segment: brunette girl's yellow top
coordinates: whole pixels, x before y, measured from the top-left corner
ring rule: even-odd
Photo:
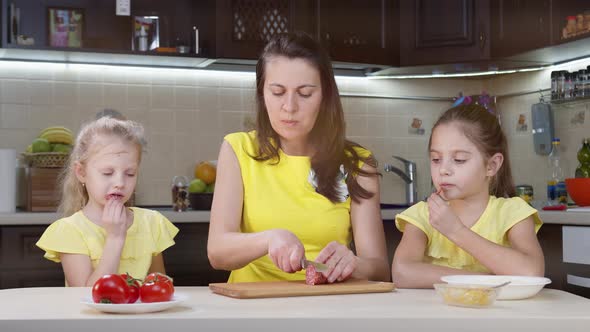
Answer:
[[[396,227],[403,232],[407,223],[414,225],[425,233],[428,239],[427,248],[425,252],[425,262],[443,266],[477,272],[489,273],[489,270],[471,255],[456,245],[446,237],[431,226],[429,218],[428,206],[426,202],[419,202],[396,216]],[[519,222],[531,216],[533,217],[536,233],[540,229],[542,222],[539,217],[537,211],[519,197],[509,198],[498,198],[490,196],[488,204],[480,218],[470,229],[474,232],[492,242],[507,247],[511,247],[507,234],[510,229]]]
[[[142,208],[132,207],[134,217],[133,224],[129,227],[121,256],[118,273],[128,273],[135,278],[144,279],[152,263],[152,258],[174,244],[173,239],[179,230],[165,217],[159,212]],[[46,252],[44,257],[55,262],[60,262],[60,253],[77,254],[86,255],[90,257],[94,270],[101,259],[107,235],[105,229],[92,222],[84,215],[81,210],[70,216],[57,220],[48,226],[36,245]]]
[[[289,156],[280,151],[280,163],[274,164],[270,161],[257,161],[250,156],[257,156],[258,146],[255,131],[229,134],[224,138],[231,146],[238,159],[244,188],[244,196],[241,232],[252,233],[279,228],[288,230],[295,234],[304,245],[306,258],[313,260],[328,243],[335,241],[347,246],[351,243],[352,237],[350,214],[350,196],[340,203],[334,203],[318,193],[308,179],[311,168],[310,158],[303,156]],[[304,270],[292,274],[284,272],[274,265],[269,256],[266,255],[231,273],[228,282],[243,282],[285,280],[305,280]],[[357,149],[358,154],[364,157],[369,156],[369,150]]]

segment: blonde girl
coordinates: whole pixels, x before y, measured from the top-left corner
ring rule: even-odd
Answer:
[[[429,144],[432,181],[437,190],[425,202],[421,202],[396,215],[396,226],[404,235],[395,253],[392,266],[393,281],[400,287],[411,288],[432,288],[434,283],[440,282],[441,276],[456,274],[485,274],[542,276],[544,272],[544,257],[535,234],[542,225],[536,210],[516,196],[508,158],[508,150],[506,138],[495,115],[478,105],[461,105],[445,112],[434,125]]]
[[[62,199],[59,210],[65,217],[51,223],[36,245],[45,251],[45,258],[62,264],[67,286],[92,286],[97,279],[106,274],[121,273],[128,273],[137,278],[143,278],[150,272],[165,272],[162,252],[174,244],[173,238],[179,231],[171,222],[158,212],[125,205],[135,190],[143,148],[145,144],[143,127],[135,122],[107,117],[103,117],[87,124],[80,130],[67,167],[64,171],[62,181]]]

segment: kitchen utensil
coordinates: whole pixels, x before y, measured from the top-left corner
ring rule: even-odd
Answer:
[[[304,280],[292,281],[256,282],[232,283],[215,283],[209,284],[210,290],[218,294],[230,297],[243,299],[248,298],[266,298],[323,295],[349,294],[364,293],[378,293],[389,292],[395,289],[394,283],[388,282],[382,282],[354,279],[350,279],[343,282],[329,284],[313,285],[307,285]]]
[[[441,280],[450,284],[475,285],[486,286],[491,287],[503,282],[509,281],[511,283],[502,287],[497,299],[500,300],[512,300],[529,298],[534,296],[547,284],[551,283],[550,279],[542,277],[516,276],[499,275],[451,275],[441,277]]]
[[[313,261],[308,260],[303,258],[302,260],[301,258],[301,265],[303,269],[307,269],[310,265],[315,267],[316,271],[321,272],[328,272],[329,270],[329,266],[325,264]]]

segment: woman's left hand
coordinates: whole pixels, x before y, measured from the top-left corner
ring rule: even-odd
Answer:
[[[342,281],[348,279],[356,269],[358,265],[358,257],[347,247],[335,241],[332,241],[320,252],[316,259],[317,262],[323,263],[329,266],[330,270],[325,274],[330,284],[336,281]]]
[[[448,238],[449,238],[460,230],[465,227],[456,214],[452,210],[446,201],[437,193],[433,193],[427,200],[429,213],[429,221],[432,226],[442,234]]]

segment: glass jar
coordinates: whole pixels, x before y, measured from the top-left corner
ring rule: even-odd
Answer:
[[[534,196],[533,188],[531,185],[521,184],[523,185],[518,185],[515,187],[517,196],[521,198],[530,205],[532,205],[532,200],[533,202]]]
[[[568,16],[566,17],[567,23],[565,28],[566,30],[568,39],[576,35],[577,27],[576,16]]]
[[[174,176],[172,183],[172,190],[171,188],[172,196],[172,207],[174,211],[186,211],[189,206],[189,202],[188,191],[189,181],[186,176]]]

